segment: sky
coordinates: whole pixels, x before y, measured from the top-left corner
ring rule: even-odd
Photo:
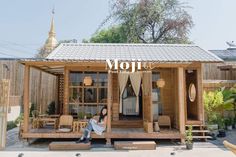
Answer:
[[[24,58],[28,57],[32,57],[36,54],[38,49],[44,44],[47,37],[50,26],[52,8],[55,6],[55,20],[56,38],[59,40],[76,39],[80,42],[84,39],[88,39],[96,30],[101,23],[110,13],[110,7],[109,0],[0,0],[0,57],[8,58],[15,57],[20,57]],[[186,2],[192,7],[187,10],[193,19],[194,25],[189,35],[191,41],[207,50],[216,49],[225,49],[228,47],[225,42],[228,41],[236,41],[236,0],[179,0],[182,2]]]

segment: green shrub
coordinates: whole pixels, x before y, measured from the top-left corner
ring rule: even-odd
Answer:
[[[222,107],[224,101],[223,100],[223,95],[222,91],[216,90],[218,91],[211,92],[211,91],[207,93],[205,91],[203,95],[204,100],[204,104],[205,112],[207,116],[207,119],[209,124],[213,124],[217,123],[217,120],[220,115],[219,111],[218,111],[220,107]]]
[[[18,126],[16,125],[15,121],[10,121],[8,122],[7,123],[7,130],[10,130]]]
[[[22,122],[24,117],[23,113],[20,113],[20,114],[15,121],[16,126],[17,125],[21,122]]]
[[[36,111],[36,106],[33,102],[30,106],[30,111],[29,116],[32,117],[33,117],[33,115],[32,113],[35,109]]]
[[[48,115],[52,115],[56,113],[56,106],[54,101],[52,101],[48,106],[48,108],[46,112]]]

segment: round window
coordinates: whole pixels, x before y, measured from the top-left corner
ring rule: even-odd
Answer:
[[[188,90],[189,100],[192,102],[194,102],[196,98],[196,88],[194,84],[192,82],[189,86],[189,92]]]

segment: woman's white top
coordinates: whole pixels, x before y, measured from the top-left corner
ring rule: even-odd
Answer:
[[[99,135],[103,135],[102,134],[106,129],[107,128],[101,125],[98,124],[104,124],[104,123],[103,119],[101,122],[97,123],[98,122],[94,119],[90,119],[90,122],[92,126],[95,133]]]

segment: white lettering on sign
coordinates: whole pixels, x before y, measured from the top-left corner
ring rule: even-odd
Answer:
[[[138,70],[141,70],[142,66],[141,62],[137,61],[136,63],[135,61],[129,62],[119,62],[119,60],[117,59],[112,60],[112,61],[109,59],[107,59],[106,62],[107,63],[106,66],[107,64],[106,68],[108,66],[110,70],[122,71],[126,71],[130,69],[131,67],[131,72],[134,72]]]

